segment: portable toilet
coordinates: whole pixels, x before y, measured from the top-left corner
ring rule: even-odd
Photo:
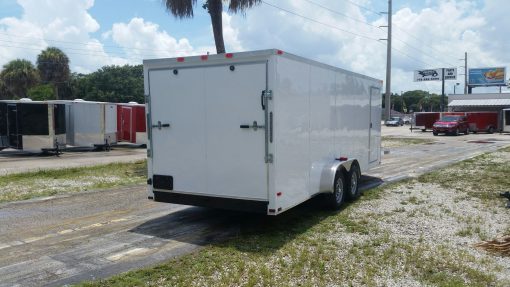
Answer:
[[[78,99],[73,101],[69,101],[65,103],[68,114],[66,122],[69,132],[69,144],[73,146],[84,147],[108,147],[117,142],[117,109],[114,103],[86,101]]]
[[[117,138],[118,142],[127,142],[141,145],[145,145],[147,142],[146,126],[146,122],[145,105],[134,102],[130,102],[126,104],[122,103],[117,104]]]
[[[40,101],[32,101],[28,99],[21,99],[23,100],[0,101],[0,130],[1,144],[2,148],[12,148],[29,152],[56,151],[66,146],[66,139],[65,107],[63,104]]]

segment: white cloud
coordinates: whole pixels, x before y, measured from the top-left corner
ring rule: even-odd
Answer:
[[[117,23],[113,24],[112,30],[107,32],[115,43],[124,48],[125,53],[131,58],[151,58],[172,57],[186,55],[197,54],[186,37],[178,40],[170,36],[166,31],[162,31],[157,24],[146,21],[141,18],[132,18],[129,23]]]
[[[238,52],[238,51],[242,51],[244,50],[238,37],[239,37],[239,29],[232,26],[232,16],[227,14],[228,13],[224,12],[222,13],[223,27],[223,35],[226,48],[227,51]],[[211,34],[212,32],[212,24],[211,26]]]
[[[115,64],[124,64],[129,61],[120,57],[107,54],[102,43],[89,35],[99,30],[100,24],[86,11],[94,5],[94,0],[18,0],[18,4],[23,8],[23,15],[19,18],[9,17],[0,19],[0,41],[3,45],[0,49],[0,64],[4,65],[7,61],[17,58],[26,58],[35,63],[37,55],[48,46],[56,46],[60,48],[70,57],[72,71],[85,73],[90,72],[104,65]]]

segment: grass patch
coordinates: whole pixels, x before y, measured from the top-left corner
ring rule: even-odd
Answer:
[[[413,138],[398,137],[388,136],[384,136],[382,137],[381,146],[383,148],[393,148],[411,145],[426,144],[432,143],[435,141],[431,139]]]
[[[422,183],[432,183],[437,184],[444,188],[453,189],[467,196],[463,199],[474,197],[481,199],[484,203],[490,203],[496,200],[501,200],[499,193],[509,190],[510,180],[508,173],[510,169],[510,148],[505,148],[493,153],[485,154],[463,161],[442,169],[420,176],[417,180]]]
[[[31,172],[11,174],[0,177],[0,203],[3,202],[25,200],[37,197],[48,196],[59,194],[101,189],[144,183],[146,179],[146,160],[129,163],[116,163],[86,167],[42,170]]]

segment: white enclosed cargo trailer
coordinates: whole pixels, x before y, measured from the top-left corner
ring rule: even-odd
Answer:
[[[117,109],[116,104],[103,102],[99,102],[79,100],[72,101],[58,101],[66,104],[66,125],[68,133],[67,141],[71,146],[88,147],[107,147],[117,142]]]
[[[155,201],[262,212],[271,215],[277,215],[323,192],[333,207],[338,208],[344,199],[359,197],[358,180],[361,173],[380,163],[380,151],[381,81],[276,50],[260,51],[181,58],[144,60],[144,78],[149,132],[148,159],[148,197]]]

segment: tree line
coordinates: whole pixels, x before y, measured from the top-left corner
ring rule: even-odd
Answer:
[[[39,54],[35,65],[24,59],[13,60],[4,65],[0,73],[0,99],[12,99],[29,98],[33,100],[60,100],[81,99],[95,101],[118,102],[127,102],[132,101],[143,102],[143,65],[106,66],[90,74],[70,73],[69,60],[66,54],[56,47],[49,47]]]
[[[105,66],[90,74],[70,73],[69,60],[66,54],[56,47],[49,47],[39,54],[35,65],[25,59],[16,59],[4,65],[0,75],[0,99],[17,99],[29,97],[33,100],[67,100],[80,99],[92,101],[117,102],[134,102],[144,103],[143,76],[143,65]],[[440,95],[430,93],[425,91],[417,90],[406,92],[400,95],[391,93],[392,110],[405,113],[420,111],[440,111]],[[383,93],[383,109],[385,95]]]

